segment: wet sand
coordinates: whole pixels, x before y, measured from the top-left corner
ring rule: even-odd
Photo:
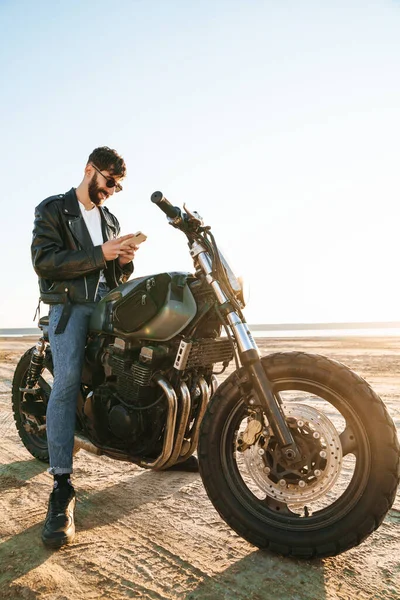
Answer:
[[[208,499],[198,474],[150,472],[130,464],[94,456],[81,450],[76,457],[74,481],[78,497],[76,517],[77,536],[74,544],[57,552],[48,551],[41,544],[40,535],[52,479],[46,472],[46,465],[32,458],[20,441],[15,429],[10,408],[10,393],[13,371],[20,355],[34,343],[35,338],[0,338],[0,599],[79,600],[138,598],[156,600],[173,599],[196,600],[343,600],[364,599],[389,600],[400,598],[400,495],[380,528],[360,546],[335,558],[307,561],[288,559],[255,548],[240,538],[221,520]],[[400,338],[308,338],[302,339],[257,339],[263,354],[276,351],[299,350],[327,355],[346,364],[367,380],[384,401],[400,433]]]

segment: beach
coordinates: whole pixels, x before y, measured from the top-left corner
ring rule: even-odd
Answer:
[[[76,525],[77,533],[75,543],[55,553],[45,549],[40,539],[51,483],[45,464],[34,459],[23,446],[16,432],[11,411],[11,383],[16,363],[23,352],[34,344],[36,337],[0,338],[0,599],[81,600],[136,598],[156,600],[269,600],[346,600],[361,599],[392,600],[400,598],[400,493],[380,528],[361,545],[337,557],[320,560],[299,561],[259,550],[242,539],[221,520],[208,498],[199,474],[172,472],[151,472],[134,465],[88,454],[82,450],[75,457],[74,482],[77,493]],[[262,353],[296,350],[326,355],[345,364],[367,380],[384,401],[400,434],[400,337],[271,338],[256,339]],[[234,366],[219,378],[224,379]]]

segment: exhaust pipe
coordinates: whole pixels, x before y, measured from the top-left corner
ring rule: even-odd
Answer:
[[[104,452],[98,448],[91,442],[86,438],[78,434],[76,434],[74,438],[74,442],[73,455],[74,455],[81,449],[85,450],[90,453],[99,456],[104,454]]]

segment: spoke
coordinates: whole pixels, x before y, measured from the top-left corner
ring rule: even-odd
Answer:
[[[342,452],[344,456],[355,451],[357,447],[356,439],[352,429],[348,426],[339,436],[342,447]]]
[[[286,504],[273,498],[269,496],[266,496],[264,500],[261,501],[268,506],[271,509],[281,514],[285,515],[298,517],[299,515],[291,511]]]

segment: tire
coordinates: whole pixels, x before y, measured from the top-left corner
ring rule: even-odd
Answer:
[[[381,400],[364,380],[342,364],[318,355],[293,352],[272,354],[261,360],[275,393],[283,402],[283,409],[287,416],[292,415],[292,432],[308,462],[296,475],[283,471],[279,459],[280,455],[270,430],[264,429],[258,440],[243,451],[243,426],[247,427],[249,411],[239,384],[247,377],[243,368],[235,372],[219,387],[210,402],[201,426],[198,452],[200,473],[209,498],[224,521],[243,538],[259,548],[266,548],[281,555],[305,558],[333,556],[358,545],[380,525],[394,501],[399,480],[399,444],[394,424]],[[314,424],[303,419],[303,414],[313,419]],[[324,486],[330,486],[321,497]]]
[[[31,455],[44,462],[48,463],[49,457],[46,434],[44,430],[36,434],[27,431],[25,427],[30,421],[20,407],[24,397],[24,393],[19,390],[25,387],[26,381],[31,359],[31,355],[34,348],[31,348],[22,356],[16,368],[13,379],[12,388],[12,409],[17,430],[22,442]],[[44,364],[45,369],[43,373],[35,387],[41,389],[41,393],[46,405],[49,397],[50,386],[45,379],[46,374],[51,376],[53,367],[50,358],[46,356]],[[31,418],[32,424],[45,425],[45,417]]]

